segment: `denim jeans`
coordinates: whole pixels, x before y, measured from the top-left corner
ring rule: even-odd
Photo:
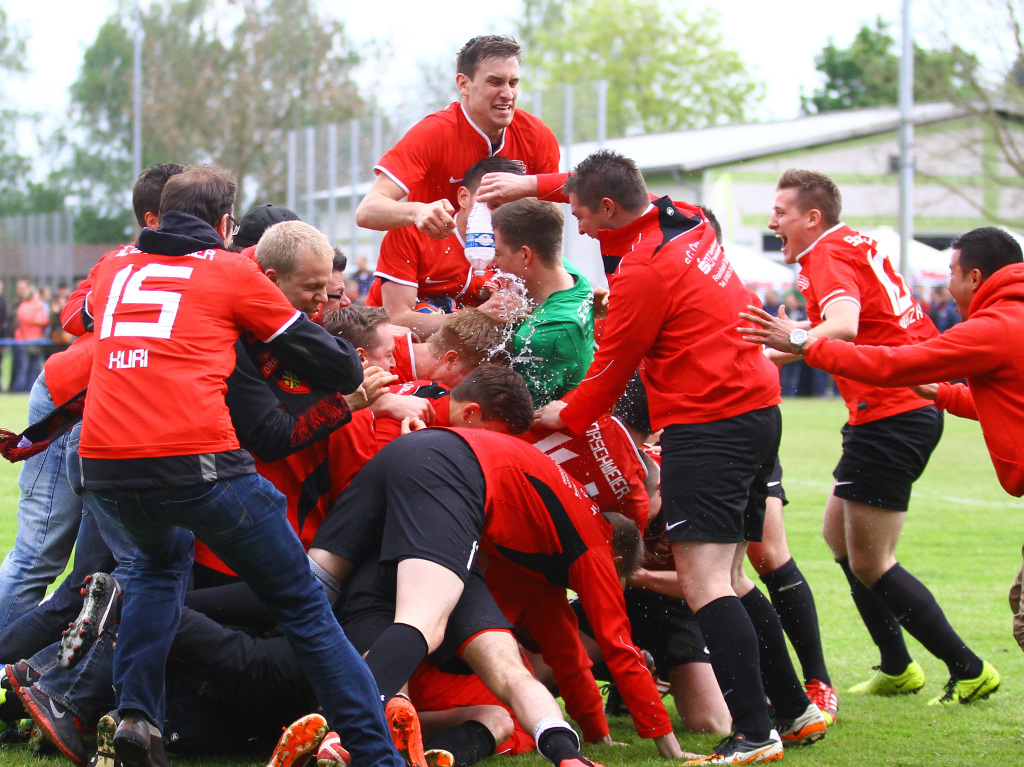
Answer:
[[[404,762],[394,748],[376,685],[364,661],[348,641],[332,613],[323,590],[310,571],[302,545],[288,521],[284,496],[267,480],[255,474],[205,484],[148,491],[92,490],[104,539],[127,538],[137,546],[136,555],[127,572],[113,675],[119,710],[138,709],[158,725],[163,723],[165,710],[164,682],[166,659],[179,622],[193,549],[193,532],[230,568],[240,575],[263,600],[288,639],[323,708],[327,720],[352,755],[354,767],[377,765],[403,767]]]
[[[72,490],[66,474],[65,452],[71,441],[71,431],[64,433],[44,451],[24,461],[19,475],[20,499],[17,516],[18,526],[14,547],[0,566],[0,630],[31,610],[42,600],[48,587],[65,570],[81,521],[82,501]],[[39,375],[32,387],[28,402],[28,421],[34,423],[49,415],[55,408],[43,375]]]

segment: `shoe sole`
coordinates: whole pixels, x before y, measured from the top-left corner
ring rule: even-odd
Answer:
[[[21,687],[18,692],[18,696],[41,736],[67,758],[79,767],[84,767],[87,756],[86,752],[76,753],[67,747],[52,728],[49,721],[44,712],[37,703],[28,693],[31,687]],[[65,715],[72,715],[69,710]]]
[[[789,736],[782,736],[782,741],[784,748],[795,746],[808,746],[821,740],[827,735],[827,726],[823,721],[803,728],[799,733],[792,734]]]
[[[328,728],[326,721],[321,715],[312,714],[301,718],[285,729],[266,767],[302,767],[310,757],[315,755],[322,741],[327,734]]]
[[[113,739],[113,748],[115,756],[126,767],[147,767],[149,763],[149,744],[123,736],[119,738],[115,735]]]
[[[62,637],[59,650],[59,662],[61,667],[68,670],[74,667],[106,629],[113,609],[116,604],[119,587],[115,579],[105,573],[95,573],[87,579],[85,599],[81,612]]]
[[[418,719],[415,713],[410,711],[411,704],[407,707],[391,706],[385,711],[396,749],[402,756],[408,767],[426,767],[426,759],[423,749],[421,732]]]
[[[89,763],[89,767],[122,767],[121,763],[117,758],[114,745],[114,738],[119,722],[109,715],[104,715],[97,725],[97,751],[95,756]]]

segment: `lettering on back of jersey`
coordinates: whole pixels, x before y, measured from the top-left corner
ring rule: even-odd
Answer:
[[[126,369],[143,368],[148,367],[148,349],[130,349],[126,350],[122,349],[109,353],[108,369]]]

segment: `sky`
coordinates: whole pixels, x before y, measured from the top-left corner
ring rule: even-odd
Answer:
[[[823,3],[819,0],[690,0],[693,8],[712,6],[720,12],[726,43],[741,53],[754,78],[765,82],[766,96],[756,117],[764,120],[789,118],[798,115],[801,92],[810,95],[823,80],[814,68],[814,57],[831,38],[840,46],[848,45],[859,27],[879,15],[891,23],[894,36],[899,37],[899,3],[894,0],[860,0],[855,3]],[[376,85],[387,98],[415,101],[419,62],[454,61],[455,53],[465,40],[480,33],[513,33],[513,15],[491,4],[430,5],[417,0],[388,0],[385,13],[379,3],[356,3],[349,0],[318,0],[323,11],[345,20],[351,38],[360,48],[376,44],[391,54],[384,63],[366,68],[361,79],[368,89]],[[41,121],[23,125],[19,138],[24,152],[35,154],[35,137],[56,125],[68,108],[68,89],[78,74],[83,54],[105,19],[118,8],[117,0],[88,0],[75,4],[73,12],[57,12],[50,3],[19,3],[7,6],[8,18],[28,35],[28,76],[8,79],[1,87],[16,108],[41,114]],[[914,26],[922,30],[933,29],[931,0],[915,0]],[[152,0],[141,0],[143,8]]]

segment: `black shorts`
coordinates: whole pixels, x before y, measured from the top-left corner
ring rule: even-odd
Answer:
[[[710,663],[710,657],[697,620],[683,600],[637,588],[625,588],[625,600],[634,644],[652,655],[658,675],[666,680],[671,669],[687,663]],[[574,598],[571,602],[581,631],[593,637],[593,631],[578,600]]]
[[[776,464],[781,433],[781,413],[777,405],[717,421],[700,424],[677,424],[666,427],[661,438],[662,452],[661,487],[667,540],[736,543],[761,540],[768,483]]]
[[[321,548],[355,563],[370,557],[388,563],[413,558],[426,560],[444,566],[466,581],[474,560],[484,520],[486,485],[479,462],[467,442],[453,432],[443,429],[428,429],[398,438],[386,446],[359,472],[318,529],[310,548]]]
[[[904,511],[908,509],[912,485],[922,474],[943,430],[943,414],[933,406],[926,407],[859,425],[844,425],[841,431],[843,438],[843,454],[833,473],[835,481],[834,495],[838,498],[892,511]]]
[[[346,578],[336,610],[337,617],[350,641],[360,654],[365,653],[383,632],[394,622],[397,578],[397,563],[383,563],[370,559],[364,561]],[[462,645],[476,634],[488,630],[511,630],[511,625],[498,607],[486,586],[482,573],[475,566],[466,578],[464,591],[448,619],[443,642],[430,656],[438,667],[450,666]],[[444,669],[456,673],[464,673],[462,667]]]
[[[768,489],[767,493],[768,497],[781,499],[783,506],[788,505],[788,499],[785,493],[782,483],[782,479],[783,473],[780,460],[777,457],[776,463],[768,482]]]

